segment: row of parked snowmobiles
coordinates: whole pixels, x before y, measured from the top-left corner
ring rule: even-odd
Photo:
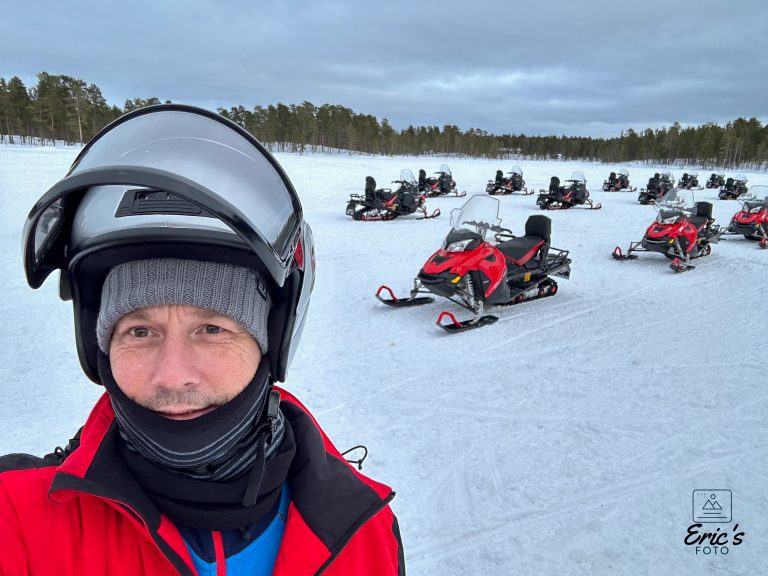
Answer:
[[[676,272],[682,272],[695,268],[690,263],[693,259],[711,254],[712,245],[718,243],[722,237],[730,235],[740,235],[747,239],[759,241],[759,247],[764,249],[768,247],[768,186],[754,186],[748,196],[743,196],[742,207],[733,217],[727,229],[721,229],[712,216],[713,205],[708,202],[696,202],[693,207],[687,208],[683,199],[677,196],[676,190],[672,189],[663,200],[655,204],[657,215],[654,221],[647,229],[641,241],[631,243],[625,254],[618,245],[613,252],[613,257],[618,260],[636,259],[639,252],[653,252],[660,253],[672,260],[670,267]]]
[[[410,169],[401,170],[399,179],[391,182],[397,185],[397,189],[385,188],[377,188],[375,179],[367,175],[363,194],[351,194],[346,207],[346,214],[356,220],[371,221],[392,220],[400,216],[418,214],[422,220],[440,216],[440,209],[428,213],[425,204],[428,197],[448,196],[457,197],[465,196],[467,192],[458,192],[449,167],[443,164],[435,177],[427,177],[425,170],[420,170],[418,182]]]
[[[415,278],[411,292],[406,297],[397,297],[389,286],[381,285],[376,292],[376,298],[389,307],[398,308],[426,305],[435,301],[435,296],[445,298],[472,313],[470,318],[461,320],[449,311],[440,311],[435,324],[450,333],[473,329],[496,322],[499,316],[484,313],[487,306],[507,306],[555,295],[558,290],[557,278],[570,278],[571,266],[569,251],[551,247],[551,219],[543,215],[528,216],[523,235],[517,237],[510,229],[503,227],[499,215],[499,199],[477,194],[451,213],[451,229],[438,250],[429,257]],[[693,269],[692,260],[710,254],[713,246],[725,237],[739,235],[758,242],[759,247],[768,249],[768,186],[755,186],[742,201],[742,209],[734,215],[727,229],[722,229],[712,216],[713,205],[708,202],[696,202],[690,209],[674,188],[655,207],[658,214],[641,241],[631,243],[626,254],[617,246],[612,256],[618,260],[636,260],[639,252],[657,252],[672,260],[670,266],[676,273]]]
[[[674,178],[670,171],[655,173],[649,180],[646,188],[641,189],[637,201],[642,204],[650,204],[662,201],[670,190],[674,190]],[[716,184],[722,181],[722,187],[719,192],[718,197],[723,200],[736,199],[747,193],[747,178],[742,174],[724,180],[722,176],[713,173],[706,185],[707,188],[715,188]],[[677,188],[683,190],[700,190],[704,188],[699,185],[698,176],[694,171],[690,173],[684,173],[682,178],[677,184]]]

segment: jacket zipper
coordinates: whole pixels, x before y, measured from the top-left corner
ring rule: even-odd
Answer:
[[[216,531],[212,531],[212,536],[215,554],[216,570],[216,576],[226,576],[226,561],[222,536],[220,532]]]
[[[360,518],[360,520],[340,543],[332,554],[313,576],[320,576],[328,568],[344,549],[351,539],[366,523],[391,502],[395,495],[393,490],[388,496],[366,514]]]

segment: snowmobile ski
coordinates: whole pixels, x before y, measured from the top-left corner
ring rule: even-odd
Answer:
[[[455,316],[449,311],[442,311],[436,321],[436,325],[448,333],[455,333],[469,330],[495,323],[498,319],[498,316],[488,315],[484,315],[473,319],[462,321],[457,320]],[[443,324],[442,319],[448,317],[451,322],[447,324]]]
[[[678,257],[675,257],[669,267],[675,272],[683,272],[694,269],[696,267],[689,264],[684,260],[681,261]]]
[[[423,214],[421,218],[417,218],[417,220],[422,220],[435,218],[440,216],[441,212],[439,208],[436,208],[430,215],[424,208],[423,212],[419,211]]]
[[[434,298],[430,297],[415,297],[413,296],[405,298],[397,298],[392,290],[386,284],[379,287],[376,293],[376,298],[383,303],[391,307],[409,307],[422,305],[434,302]],[[381,291],[386,291],[390,293],[390,298],[381,297]]]
[[[631,254],[631,248],[625,255],[619,246],[616,246],[612,254],[613,258],[617,260],[623,260],[636,259],[639,257],[635,254]]]

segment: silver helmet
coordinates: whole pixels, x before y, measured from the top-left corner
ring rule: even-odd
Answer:
[[[263,145],[241,127],[212,112],[188,106],[169,104],[142,108],[119,118],[96,135],[81,151],[66,176],[46,192],[30,210],[23,233],[23,256],[28,283],[37,289],[54,270],[61,270],[60,296],[73,302],[78,357],[87,376],[98,383],[95,325],[99,309],[102,285],[109,270],[119,263],[146,258],[172,257],[230,263],[257,269],[268,282],[273,304],[269,319],[269,354],[273,379],[283,381],[301,334],[314,281],[314,249],[311,229],[304,220],[300,201],[286,173]]]

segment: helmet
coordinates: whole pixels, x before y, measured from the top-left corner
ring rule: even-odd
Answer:
[[[28,284],[37,289],[54,270],[60,270],[60,297],[73,302],[76,342],[80,363],[87,376],[98,384],[96,330],[102,286],[109,269],[123,262],[147,258],[174,257],[236,264],[258,270],[266,281],[273,303],[268,323],[270,369],[275,380],[283,381],[301,335],[314,282],[314,247],[311,229],[304,220],[300,201],[287,175],[263,145],[241,127],[212,112],[188,106],[171,104],[146,107],[129,113],[106,127],[83,148],[66,176],[46,192],[29,212],[23,234],[23,257]]]

